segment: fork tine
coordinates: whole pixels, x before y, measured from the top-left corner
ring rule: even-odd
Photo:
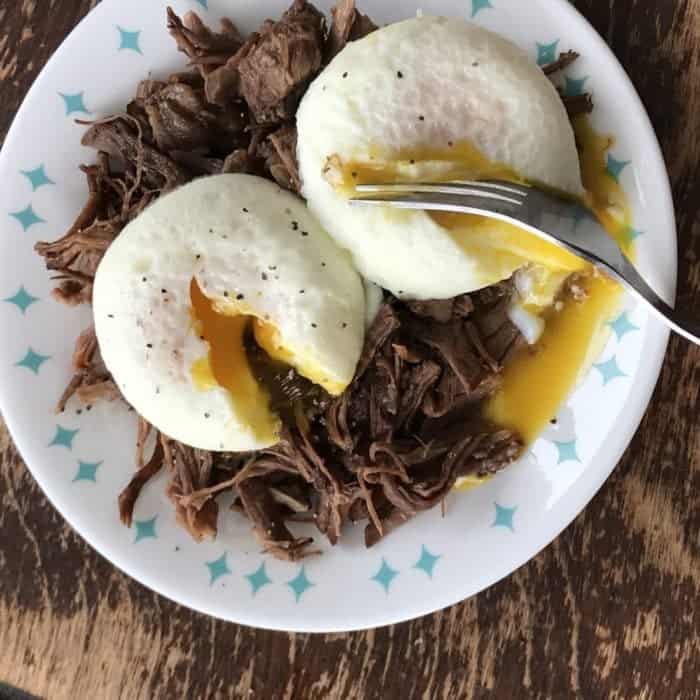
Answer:
[[[516,205],[522,204],[527,193],[512,191],[505,187],[494,186],[485,183],[459,182],[446,182],[442,183],[395,183],[363,185],[356,185],[356,191],[363,194],[409,194],[414,193],[459,196],[457,197],[471,196],[506,202]]]
[[[389,204],[396,208],[420,210],[446,211],[481,214],[492,214],[513,215],[513,209],[519,209],[522,202],[505,197],[498,197],[493,195],[487,198],[480,194],[471,194],[462,190],[457,196],[453,193],[435,192],[390,192],[386,191],[362,197],[354,197],[349,200],[351,205],[385,206]]]

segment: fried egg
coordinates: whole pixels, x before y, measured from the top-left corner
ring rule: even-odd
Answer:
[[[533,181],[578,196],[584,195],[573,130],[560,97],[543,72],[514,44],[474,24],[453,18],[419,17],[385,27],[358,41],[351,42],[312,83],[297,112],[298,154],[304,194],[310,208],[335,240],[351,252],[357,267],[364,276],[401,297],[445,298],[472,291],[510,277],[514,271],[529,265],[530,295],[522,300],[519,320],[550,304],[565,277],[583,265],[576,257],[505,223],[484,217],[352,207],[347,203],[357,183],[487,178]]]
[[[363,284],[347,253],[339,249],[299,199],[263,178],[238,174],[202,178],[160,198],[125,228],[107,251],[97,271],[93,296],[95,326],[103,358],[125,397],[140,415],[171,437],[189,445],[208,450],[252,450],[272,445],[279,440],[280,418],[271,410],[269,394],[251,369],[244,344],[252,337],[273,361],[283,363],[333,395],[339,395],[351,381],[363,345],[366,311]]]

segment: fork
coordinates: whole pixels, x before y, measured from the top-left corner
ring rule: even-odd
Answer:
[[[442,183],[421,183],[356,185],[356,191],[361,195],[349,199],[352,206],[387,206],[395,208],[475,214],[498,219],[517,226],[584,259],[608,276],[619,282],[647,305],[653,313],[679,335],[700,346],[700,323],[677,311],[663,300],[645,280],[618,245],[608,234],[592,212],[577,201],[533,186],[502,181],[455,181]]]

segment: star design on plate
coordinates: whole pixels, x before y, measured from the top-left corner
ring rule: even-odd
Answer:
[[[471,17],[474,18],[481,10],[489,8],[493,10],[493,6],[489,0],[472,0],[472,8]]]
[[[537,41],[537,63],[541,66],[554,62],[557,58],[557,51],[559,43],[559,38],[553,42],[548,44],[542,44]]]
[[[29,181],[32,187],[34,192],[42,186],[55,184],[55,182],[48,177],[45,171],[45,166],[43,164],[32,170],[20,170],[21,174],[25,176]]]
[[[639,327],[635,325],[630,321],[628,312],[624,311],[615,319],[609,322],[608,324],[614,332],[619,342],[626,334],[639,330]]]
[[[494,502],[495,510],[496,508],[495,518],[490,527],[504,527],[508,529],[512,532],[514,532],[513,522],[513,518],[518,506],[516,506],[511,508],[502,506],[496,502]]]
[[[296,577],[286,583],[287,585],[294,593],[297,604],[299,602],[302,595],[310,588],[316,585],[308,579],[304,566],[301,567]]]
[[[132,31],[125,29],[118,25],[116,27],[120,35],[120,44],[118,50],[120,51],[127,50],[131,50],[140,54],[142,54],[139,42],[141,31]]]
[[[209,570],[210,578],[210,585],[213,585],[219,578],[232,573],[227,563],[227,552],[225,552],[217,559],[210,562],[206,562],[206,565]]]
[[[265,562],[263,562],[256,571],[244,577],[250,582],[252,590],[252,595],[255,596],[258,591],[264,586],[272,583],[272,581],[267,575]]]
[[[78,463],[78,470],[76,475],[73,480],[73,482],[86,481],[96,482],[97,471],[102,464],[102,462],[93,463],[80,461]]]
[[[42,218],[34,211],[33,207],[30,203],[26,208],[20,211],[10,213],[10,215],[20,223],[25,232],[34,225],[41,223],[45,223],[45,220]]]
[[[581,461],[577,453],[576,447],[577,441],[576,439],[569,441],[553,441],[553,443],[556,447],[558,451],[557,464],[560,464],[569,461],[574,461],[579,462]]]
[[[14,365],[28,369],[38,376],[40,369],[46,361],[50,360],[50,356],[45,356],[36,352],[30,347],[23,358]]]
[[[595,364],[594,367],[601,373],[603,381],[603,385],[606,385],[617,378],[627,376],[618,366],[615,355],[611,359],[606,362]]]
[[[388,564],[384,558],[382,558],[381,566],[377,573],[370,578],[382,586],[387,594],[388,594],[390,586],[393,580],[399,573],[399,571],[394,569]]]
[[[633,226],[626,226],[623,234],[625,239],[628,243],[633,243],[639,236],[644,235],[642,231],[634,228]]]
[[[134,524],[136,528],[136,533],[134,543],[135,544],[145,539],[156,539],[157,537],[156,527],[157,515],[149,519],[145,520],[134,520]]]
[[[48,446],[61,446],[71,450],[73,446],[73,441],[80,429],[68,429],[56,424],[56,434]]]
[[[65,104],[66,116],[76,113],[91,114],[91,113],[87,108],[84,102],[84,92],[77,93],[69,94],[63,93],[59,93]]]
[[[568,76],[565,77],[564,95],[568,97],[575,97],[584,94],[585,90],[584,91],[585,84],[588,79],[588,76],[579,79],[575,79]]]
[[[195,0],[206,10],[208,10],[208,0]]]
[[[413,568],[420,569],[424,571],[431,579],[435,565],[442,555],[434,555],[423,545],[422,545],[420,557]]]
[[[16,294],[3,300],[5,302],[15,305],[21,312],[24,315],[29,307],[33,304],[39,301],[39,298],[33,296],[27,292],[23,285],[22,285]]]
[[[609,153],[607,157],[607,162],[606,171],[614,180],[619,182],[619,179],[622,172],[628,165],[630,165],[631,161],[620,161],[615,158]]]

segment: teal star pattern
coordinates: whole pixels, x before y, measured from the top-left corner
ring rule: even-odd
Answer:
[[[568,97],[574,97],[583,94],[586,81],[589,80],[587,76],[580,79],[576,79],[566,76],[565,78],[564,95]]]
[[[136,528],[136,533],[134,543],[135,544],[145,539],[157,539],[156,523],[158,515],[146,520],[134,520],[134,524]]]
[[[623,170],[629,165],[630,165],[631,161],[622,161],[615,159],[612,155],[608,154],[607,159],[607,164],[606,171],[614,180],[619,182],[619,178]]]
[[[87,108],[84,102],[84,92],[69,94],[59,92],[59,94],[64,101],[66,110],[66,117],[74,113],[77,113],[92,114]]]
[[[39,301],[39,299],[29,294],[22,285],[14,296],[6,298],[2,301],[15,305],[21,312],[24,315],[29,307],[33,304]]]
[[[43,164],[32,170],[25,171],[21,169],[20,173],[28,179],[34,192],[42,186],[55,184],[55,182],[48,177],[45,171],[45,166]]]
[[[120,45],[118,49],[120,51],[127,50],[131,50],[140,54],[142,53],[139,42],[141,31],[130,31],[125,29],[118,25],[116,27],[120,35]]]
[[[195,0],[206,10],[208,10],[208,0]]]
[[[297,604],[298,603],[302,595],[310,588],[316,585],[308,579],[305,571],[305,567],[301,566],[297,576],[288,582],[287,585],[294,593]]]
[[[210,562],[206,562],[206,565],[209,570],[210,576],[210,585],[212,585],[221,577],[232,573],[227,563],[227,552],[225,552],[217,559]]]
[[[33,226],[34,224],[45,223],[45,220],[38,215],[34,210],[30,203],[26,208],[20,211],[10,213],[10,215],[20,223],[25,232]]]
[[[78,463],[78,470],[76,475],[73,480],[74,483],[80,481],[87,481],[96,482],[97,471],[102,464],[102,462],[91,463],[80,461]]]
[[[559,38],[550,44],[541,44],[537,41],[537,63],[541,66],[554,62],[557,58],[557,51],[559,43]]]
[[[59,425],[56,425],[56,434],[48,446],[50,447],[55,446],[60,446],[65,447],[70,450],[72,450],[74,437],[79,433],[79,429],[74,430],[65,428]]]
[[[595,364],[594,367],[601,373],[603,381],[603,385],[606,385],[614,380],[614,379],[627,376],[618,366],[615,355],[607,362]]]
[[[628,311],[624,311],[615,319],[609,322],[608,324],[614,331],[619,342],[626,334],[640,329],[635,325],[629,320]]]
[[[393,580],[399,573],[399,571],[392,568],[382,556],[382,562],[379,571],[373,576],[370,578],[382,586],[387,594],[388,594],[390,586]]]
[[[637,238],[644,233],[640,230],[636,229],[631,226],[626,226],[624,233],[624,237],[629,243],[633,243]]]
[[[250,582],[252,589],[252,595],[255,596],[260,589],[266,585],[271,584],[272,580],[268,576],[266,572],[266,565],[264,561],[256,571],[244,577]]]
[[[560,464],[569,461],[574,461],[579,462],[581,461],[577,453],[576,446],[577,442],[576,438],[575,440],[563,442],[553,441],[553,443],[556,447],[558,451],[557,464]]]
[[[43,364],[50,359],[50,356],[45,356],[35,352],[32,348],[29,348],[27,352],[23,358],[14,365],[28,369],[36,375],[38,375]]]
[[[471,17],[474,18],[481,10],[489,8],[493,10],[493,6],[489,0],[472,0],[472,8]]]
[[[431,579],[435,565],[442,555],[434,555],[422,544],[420,559],[415,563],[413,568],[420,569],[424,571],[428,576]]]
[[[513,518],[518,506],[510,508],[502,506],[495,501],[494,504],[496,511],[495,518],[490,527],[504,527],[508,529],[512,532],[514,532],[513,522]]]

